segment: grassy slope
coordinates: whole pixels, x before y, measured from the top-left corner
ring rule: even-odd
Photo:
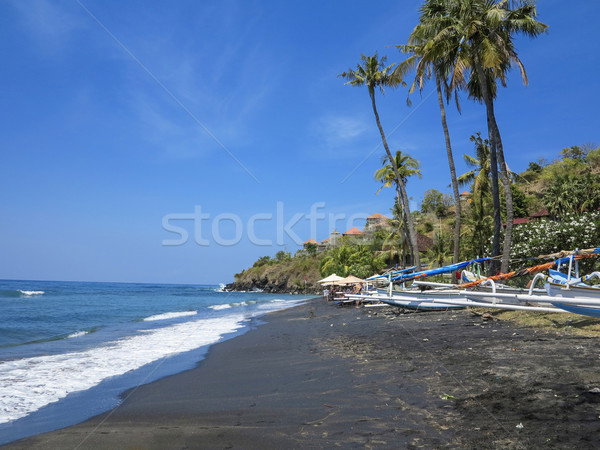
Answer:
[[[321,259],[319,256],[313,257],[303,256],[293,258],[289,260],[257,266],[256,265],[236,275],[234,284],[236,289],[247,290],[254,288],[258,288],[263,289],[267,292],[284,292],[301,293],[305,292],[314,293],[321,293],[321,287],[317,282],[321,277],[319,271],[319,267]],[[306,290],[304,289],[305,281],[306,276]]]

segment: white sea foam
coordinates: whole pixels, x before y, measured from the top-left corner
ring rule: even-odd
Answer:
[[[89,333],[88,331],[77,331],[79,332],[70,333],[72,334],[68,335],[68,338],[75,338],[83,336]]]
[[[19,291],[22,295],[29,296],[42,295],[46,292],[44,291],[39,291],[23,290],[19,290]]]
[[[219,286],[220,287],[213,290],[215,292],[225,292],[225,287],[227,286],[223,283],[220,283]]]
[[[231,305],[229,304],[221,304],[219,305],[211,305],[207,307],[214,310],[222,310],[231,308]]]
[[[186,322],[108,343],[102,347],[79,352],[35,357],[0,362],[0,423],[5,423],[24,417],[50,403],[58,401],[73,392],[90,389],[106,378],[120,375],[162,358],[211,344],[219,340],[223,335],[234,331],[240,327],[245,316],[239,314],[224,317]]]
[[[172,312],[155,315],[147,317],[142,320],[146,321],[154,321],[163,320],[181,317],[192,316],[197,314],[197,311],[186,311],[182,312]]]

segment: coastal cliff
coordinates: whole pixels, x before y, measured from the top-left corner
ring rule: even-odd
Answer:
[[[225,290],[230,291],[247,291],[258,290],[269,293],[281,293],[322,295],[322,288],[317,282],[321,277],[319,271],[320,258],[316,257],[308,257],[279,260],[275,259],[259,260],[252,267],[234,275],[234,282],[226,285]]]

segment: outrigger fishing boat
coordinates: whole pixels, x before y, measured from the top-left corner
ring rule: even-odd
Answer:
[[[386,294],[378,294],[370,297],[391,305],[415,309],[455,309],[469,306],[502,309],[547,312],[572,312],[578,314],[600,317],[600,287],[586,286],[585,281],[600,277],[600,272],[595,272],[584,277],[579,277],[577,260],[600,254],[600,248],[568,252],[559,252],[560,257],[554,261],[508,273],[493,276],[458,285],[416,281],[430,275],[450,272],[490,259],[482,258],[415,273],[394,273],[389,275],[390,287]],[[536,274],[528,289],[511,288],[496,283],[518,276]],[[415,280],[413,286],[435,288],[423,291],[413,288],[393,291],[391,285],[394,280],[400,280],[404,283],[409,280]],[[561,265],[569,264],[567,274],[560,272]],[[544,280],[544,289],[535,288],[538,280]],[[541,274],[545,269],[549,271],[550,275]],[[570,276],[575,268],[575,276]],[[559,270],[551,270],[556,266]]]
[[[461,285],[460,288],[465,290],[465,296],[468,301],[484,304],[476,306],[483,306],[507,309],[524,309],[536,311],[555,312],[570,312],[578,314],[600,317],[600,288],[587,285],[584,283],[594,278],[600,278],[600,273],[596,272],[584,277],[579,277],[578,261],[583,258],[587,258],[600,254],[600,247],[570,252],[561,252],[551,256],[562,256],[554,261],[540,265],[505,274],[501,274],[478,281]],[[493,285],[495,281],[508,279],[517,276],[536,273],[526,293],[510,292],[505,289],[493,289],[491,294],[470,290],[475,286],[482,283],[489,283]],[[539,280],[544,280],[544,289],[535,289]],[[560,268],[568,263],[568,269],[566,274],[561,272]],[[540,272],[548,270],[549,276]],[[555,265],[558,270],[552,270]],[[574,270],[576,276],[571,276]]]
[[[358,301],[375,300],[391,305],[408,309],[423,310],[439,310],[464,309],[465,305],[454,303],[462,298],[463,294],[455,289],[450,288],[442,289],[431,289],[416,286],[409,288],[405,287],[407,282],[435,275],[454,272],[471,265],[489,260],[491,258],[480,258],[437,268],[414,272],[414,267],[397,271],[384,275],[368,278],[367,281],[388,278],[388,290],[378,290],[373,294],[345,294],[349,299]],[[394,290],[394,282],[401,283],[401,289]]]

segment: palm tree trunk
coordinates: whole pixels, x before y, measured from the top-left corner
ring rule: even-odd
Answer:
[[[396,202],[399,208],[403,208],[398,212],[401,212],[404,226],[402,226],[402,230],[398,230],[404,234],[404,237],[411,247],[412,248],[410,237],[406,223],[405,213],[404,208],[400,205],[404,205],[403,199],[400,188],[398,183],[394,183],[396,189],[397,197]],[[414,255],[411,250],[411,258],[410,265],[414,265]],[[404,256],[404,254],[401,263],[405,265],[406,261]]]
[[[492,183],[493,217],[493,231],[492,254],[493,258],[501,254],[500,247],[500,238],[502,222],[501,219],[501,209],[498,178],[498,174],[497,151],[495,137],[492,128],[491,120],[488,113],[487,119],[488,125],[488,135],[490,143],[490,174]],[[490,275],[494,275],[498,271],[499,267],[496,260],[493,260],[490,269]]]
[[[501,272],[506,273],[509,271],[510,251],[512,244],[512,234],[514,222],[514,210],[510,179],[504,155],[502,142],[492,106],[492,121],[496,138],[498,162],[500,166],[500,177],[503,184],[506,204],[506,224],[503,247],[501,268]]]
[[[482,93],[486,107],[488,128],[488,132],[490,143],[490,164],[492,184],[492,194],[494,210],[494,224],[492,250],[492,257],[500,255],[500,239],[501,221],[498,178],[498,168],[496,138],[496,134],[494,131],[493,106],[483,68],[477,57],[474,64],[481,87]],[[493,261],[490,267],[490,274],[494,274],[497,270],[497,266],[496,261]]]
[[[476,64],[478,75],[481,85],[488,118],[488,126],[490,137],[492,144],[492,151],[493,159],[498,161],[492,164],[492,171],[496,169],[496,188],[498,191],[498,172],[497,168],[500,164],[500,176],[503,186],[506,203],[506,225],[500,271],[507,274],[509,267],[510,250],[512,242],[512,234],[514,213],[510,181],[504,155],[501,137],[495,117],[493,101],[483,74],[483,69],[480,64]],[[495,212],[495,218],[500,211]],[[494,233],[494,241],[496,236]]]
[[[405,187],[405,184],[402,179],[402,183],[399,186],[402,202],[405,206],[404,207],[408,232],[409,241],[413,250],[413,260],[412,264],[415,266],[417,271],[421,268],[419,251],[417,238],[409,208],[409,201]]]
[[[495,135],[495,139],[497,148],[498,162],[500,166],[500,178],[503,185],[506,204],[506,224],[503,247],[501,268],[501,272],[507,273],[509,269],[510,255],[510,250],[512,242],[512,236],[514,213],[511,187],[503,151],[502,142],[495,118],[492,110],[492,118],[493,128]]]
[[[479,191],[479,210],[480,224],[483,225],[484,223],[484,204],[483,193]],[[485,245],[484,240],[482,234],[483,230],[482,226],[480,226],[479,233],[479,252],[478,256],[482,256],[485,255]]]
[[[435,75],[436,85],[441,114],[441,118],[445,139],[448,161],[451,175],[451,179],[455,201],[455,217],[454,240],[453,264],[459,262],[460,242],[461,216],[461,207],[458,184],[449,133],[446,119],[446,115],[442,93],[440,80],[437,72]]]
[[[416,234],[410,211],[408,198],[406,194],[405,185],[404,181],[400,175],[398,169],[395,159],[389,149],[383,128],[382,127],[376,106],[374,91],[370,86],[369,88],[369,92],[376,121],[382,139],[383,145],[393,169],[396,177],[396,181],[400,189],[402,196],[402,203],[406,218],[406,225],[408,229],[408,233],[410,240],[411,249],[413,254],[413,262],[418,271],[421,266]]]

